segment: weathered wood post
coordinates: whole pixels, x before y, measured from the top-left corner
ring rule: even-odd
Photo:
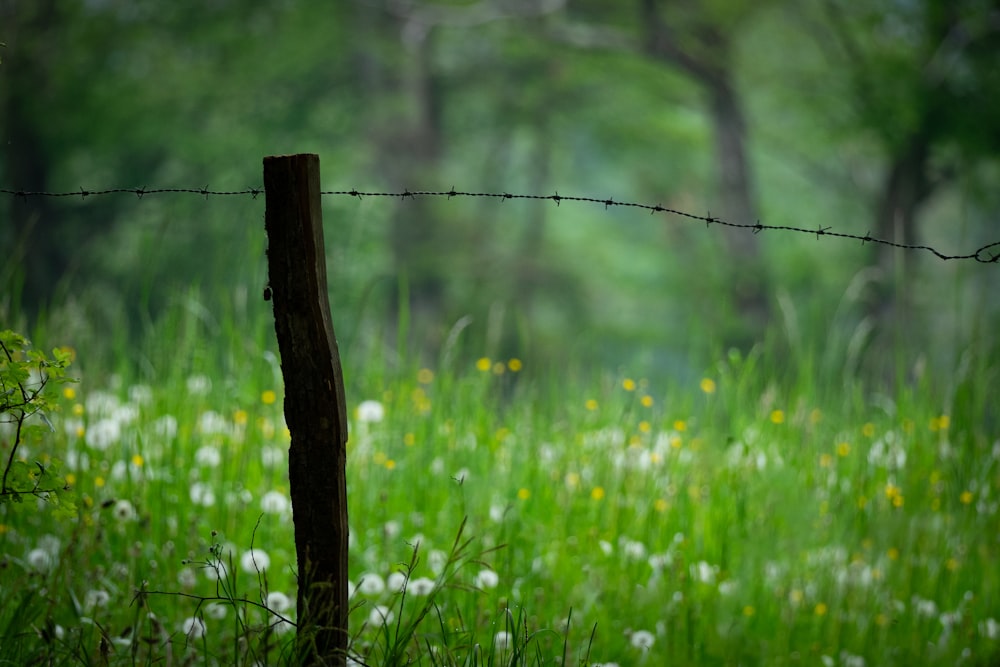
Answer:
[[[263,163],[266,204],[265,221],[269,282],[263,297],[273,299],[275,326],[285,387],[284,413],[291,436],[289,455],[289,476],[298,570],[298,639],[301,664],[345,665],[348,636],[347,580],[348,576],[348,520],[345,476],[347,425],[342,369],[330,313],[321,211],[319,156],[312,154],[264,157]]]

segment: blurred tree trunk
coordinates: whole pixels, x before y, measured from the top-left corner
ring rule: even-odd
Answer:
[[[917,218],[921,205],[931,194],[931,182],[928,172],[931,146],[926,132],[916,132],[908,138],[900,150],[890,157],[888,168],[876,208],[876,237],[907,245],[918,244]],[[868,315],[874,318],[880,330],[894,338],[905,332],[911,304],[911,289],[914,279],[911,252],[876,243],[874,261],[881,277],[868,302]]]
[[[50,81],[50,65],[59,65],[57,53],[52,50],[59,41],[49,39],[58,23],[60,14],[54,1],[34,3],[5,3],[0,5],[7,44],[0,70],[0,135],[3,145],[3,173],[5,185],[27,191],[47,191],[49,187],[49,162],[43,137],[38,127],[40,102],[44,97]],[[29,317],[43,309],[54,285],[68,261],[57,231],[52,200],[45,197],[11,197],[6,200],[8,227],[1,232],[7,265],[0,273],[0,289],[22,304]],[[23,279],[19,298],[12,293]],[[14,275],[20,267],[22,275]]]
[[[759,219],[752,173],[747,147],[747,126],[740,97],[733,81],[732,33],[689,2],[675,3],[669,6],[684,8],[683,34],[670,25],[663,15],[660,0],[640,0],[645,50],[650,56],[682,71],[701,86],[708,98],[708,113],[713,132],[720,209],[710,211],[715,216],[734,223],[752,224]],[[762,258],[757,237],[745,229],[722,228],[722,232],[727,247],[733,298],[740,324],[734,332],[734,343],[747,343],[753,340],[767,323],[770,313],[767,270]]]
[[[1000,5],[994,0],[920,0],[902,14],[895,4],[881,2],[863,8],[846,0],[827,0],[822,4],[839,60],[835,65],[846,70],[858,126],[872,134],[886,155],[884,174],[873,204],[874,237],[904,245],[921,244],[918,220],[922,208],[932,195],[960,174],[972,172],[980,161],[993,159],[1000,141],[995,100],[1000,91],[996,55],[1000,42],[1000,25],[995,21]],[[884,357],[885,351],[926,333],[910,316],[915,286],[915,253],[876,243],[871,250],[871,262],[880,278],[864,305],[877,333],[872,352],[875,357]]]
[[[442,88],[435,75],[433,61],[433,26],[405,14],[392,14],[365,3],[359,3],[367,33],[376,41],[376,55],[365,52],[360,54],[365,64],[362,70],[371,104],[370,140],[374,150],[374,171],[390,190],[401,192],[438,187],[434,179],[442,153]],[[390,220],[390,246],[398,277],[406,283],[407,308],[412,315],[411,322],[430,325],[437,332],[412,332],[429,342],[440,336],[445,308],[445,281],[441,266],[442,247],[447,241],[428,198],[408,197],[394,202]],[[404,295],[398,283],[393,287],[396,305]],[[388,315],[394,322],[399,312],[395,310]]]

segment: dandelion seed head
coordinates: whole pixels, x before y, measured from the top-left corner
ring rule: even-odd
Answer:
[[[182,622],[181,627],[182,633],[190,639],[199,639],[204,637],[206,630],[204,621],[202,619],[195,617],[188,617]]]
[[[359,422],[364,423],[377,423],[382,421],[385,416],[385,408],[381,402],[374,400],[364,400],[356,407],[356,416]]]
[[[386,588],[393,593],[401,592],[405,589],[407,578],[404,573],[397,571],[389,574],[386,580]]]
[[[407,588],[407,592],[413,595],[422,597],[429,595],[435,589],[435,581],[427,577],[419,577],[409,581]]]
[[[225,579],[228,574],[228,567],[224,561],[216,561],[203,568],[203,572],[206,578],[211,581],[216,581]]]
[[[482,589],[491,589],[496,588],[499,582],[499,576],[495,571],[487,569],[483,569],[476,574],[474,580],[475,586]]]
[[[381,576],[375,573],[367,573],[362,575],[357,588],[359,592],[365,595],[374,596],[379,595],[386,590],[386,582]]]
[[[189,567],[185,567],[179,570],[177,575],[178,583],[184,588],[193,588],[197,582],[197,577],[195,571]]]
[[[34,548],[27,555],[26,560],[28,567],[33,571],[41,573],[46,573],[52,568],[53,562],[53,558],[46,550],[39,548]]]
[[[109,418],[105,418],[97,421],[89,426],[85,433],[87,442],[92,448],[103,452],[121,440],[121,427],[118,421]]]
[[[201,482],[194,482],[189,489],[189,495],[190,499],[193,504],[208,507],[214,506],[216,500],[214,492],[208,485]]]
[[[155,420],[152,425],[154,433],[159,437],[166,440],[170,440],[176,437],[179,425],[177,418],[172,415],[166,414]]]
[[[110,600],[110,595],[107,591],[100,589],[91,589],[86,592],[84,598],[84,607],[88,612],[99,608],[103,608],[107,606]]]
[[[375,605],[371,610],[369,614],[368,621],[369,624],[377,627],[382,627],[391,623],[395,617],[394,613],[388,606],[382,605]]]
[[[219,449],[210,445],[204,445],[196,450],[194,459],[197,465],[204,467],[213,468],[218,467],[221,463],[221,453]]]
[[[290,609],[292,605],[291,599],[285,593],[278,591],[272,591],[267,594],[265,602],[266,607],[273,612],[282,613]]]
[[[249,573],[255,573],[262,572],[268,569],[270,565],[270,557],[265,551],[255,548],[251,548],[243,553],[240,558],[240,566],[243,571]]]
[[[655,642],[655,637],[651,632],[644,630],[638,630],[631,633],[630,642],[632,646],[641,650],[649,650]]]
[[[446,566],[448,559],[448,553],[438,549],[433,549],[428,554],[427,558],[428,566],[435,575],[441,574]]]
[[[226,605],[216,602],[211,602],[205,605],[204,610],[205,615],[214,620],[221,620],[226,618],[228,612],[228,608]]]
[[[285,461],[285,451],[281,448],[273,445],[262,447],[261,454],[261,461],[265,467],[270,468],[282,465]]]
[[[271,514],[283,514],[287,512],[290,506],[290,502],[285,494],[274,490],[266,492],[261,499],[261,509],[264,513]]]
[[[226,418],[217,412],[211,410],[207,410],[200,415],[198,422],[198,427],[200,432],[205,435],[225,435],[229,430],[229,423]]]
[[[504,651],[511,647],[513,639],[511,633],[504,631],[498,631],[494,637],[494,645],[497,651]]]
[[[205,395],[211,391],[212,385],[211,379],[207,376],[198,374],[187,377],[186,384],[187,390],[189,394],[197,396]]]
[[[645,560],[647,555],[647,549],[644,543],[640,541],[628,539],[623,539],[621,544],[623,553],[628,560]]]
[[[136,511],[132,504],[128,500],[122,499],[116,502],[114,506],[113,513],[114,516],[118,521],[123,523],[135,520],[138,517]]]

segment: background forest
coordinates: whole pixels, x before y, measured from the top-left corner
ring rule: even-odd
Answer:
[[[2,157],[0,182],[12,190],[59,191],[113,187],[259,188],[263,155],[296,152],[320,153],[325,189],[397,191],[427,189],[579,195],[655,204],[738,222],[831,229],[964,254],[996,239],[1000,88],[998,8],[992,2],[795,2],[393,1],[246,3],[71,1],[19,2],[0,3]],[[732,345],[746,348],[770,334],[786,337],[793,348],[827,349],[830,368],[841,368],[850,340],[854,367],[878,371],[888,349],[908,360],[953,369],[962,351],[996,325],[998,307],[991,266],[876,246],[786,233],[750,234],[637,211],[488,200],[363,200],[330,197],[325,201],[335,318],[342,332],[383,329],[398,315],[400,289],[408,295],[414,341],[425,350],[435,351],[452,325],[466,315],[501,345],[543,358],[595,353],[611,365],[638,359],[653,369],[684,373],[692,357]],[[127,196],[68,199],[8,197],[3,202],[2,309],[16,319],[57,316],[66,337],[84,329],[144,332],[170,302],[194,287],[209,295],[210,310],[245,287],[255,297],[265,283],[261,201],[169,197],[140,201]]]
[[[995,394],[1000,382],[998,263],[1000,228],[1000,4],[995,0],[280,0],[0,0],[0,566],[0,664],[295,664],[296,575],[282,375],[267,288],[264,196],[198,194],[261,188],[264,155],[319,153],[326,192],[458,191],[589,198],[663,206],[690,216],[596,203],[485,197],[323,196],[331,309],[343,360],[350,431],[348,450],[350,637],[347,665],[995,665],[1000,654],[1000,436]],[[704,219],[846,233],[857,238],[707,224]],[[187,188],[195,192],[44,196],[107,189]]]

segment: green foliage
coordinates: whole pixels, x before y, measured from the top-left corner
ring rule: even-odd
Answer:
[[[726,353],[688,378],[646,369],[536,368],[526,358],[485,354],[473,363],[443,350],[439,364],[417,361],[401,341],[397,359],[378,347],[351,346],[344,359],[351,424],[347,469],[350,508],[351,656],[367,664],[485,665],[618,664],[775,664],[806,655],[811,662],[886,664],[931,652],[934,663],[953,664],[964,652],[987,665],[1000,649],[996,530],[1000,493],[1000,452],[989,400],[999,367],[992,342],[968,352],[964,371],[875,391],[823,362],[806,344],[793,351],[779,334],[768,348]],[[5,578],[0,579],[0,650],[13,663],[132,664],[172,659],[239,664],[295,664],[295,566],[279,373],[265,311],[244,320],[192,292],[160,320],[133,365],[114,354],[113,374],[81,357],[85,381],[67,409],[51,416],[53,449],[65,452],[63,472],[74,476],[79,499],[74,517],[0,508]],[[489,336],[473,323],[452,336],[480,349]]]
[[[58,190],[112,186],[214,186],[234,190],[260,183],[260,158],[267,153],[306,150],[321,154],[325,189],[448,189],[577,194],[662,204],[701,214],[719,211],[714,134],[703,89],[684,70],[646,56],[641,12],[601,2],[581,2],[538,16],[484,16],[466,3],[426,3],[388,12],[382,5],[329,7],[317,0],[255,8],[179,2],[164,10],[151,2],[17,4],[9,7],[4,65],[5,133],[19,138],[4,155],[0,179],[7,188]],[[952,38],[935,38],[933,20],[948,3],[767,2],[721,1],[662,6],[665,18],[696,58],[712,61],[716,36],[730,46],[728,78],[748,111],[746,137],[762,222],[863,233],[872,230],[870,204],[885,181],[885,156],[922,116],[935,145],[932,179],[949,198],[921,223],[920,234],[954,250],[989,234],[997,203],[969,183],[992,183],[996,136],[995,33],[984,1],[962,3]],[[452,323],[468,315],[480,322],[502,311],[504,344],[528,334],[541,355],[556,356],[584,330],[611,364],[652,357],[666,368],[692,338],[714,344],[742,326],[731,302],[735,283],[719,230],[677,219],[569,205],[326,199],[327,234],[339,319],[358,329],[399,313],[397,285],[407,279],[414,304],[412,333],[434,350]],[[12,224],[0,228],[0,246],[13,250],[0,278],[14,316],[30,318],[56,302],[72,311],[71,327],[89,323],[100,331],[119,311],[129,313],[119,337],[133,336],[194,282],[212,292],[259,291],[265,282],[260,198],[120,197],[8,201]],[[838,308],[846,285],[871,262],[870,246],[763,233],[756,237],[776,291],[785,290],[803,313],[802,335],[823,336],[831,329],[822,315]],[[936,308],[962,280],[923,265],[918,331],[942,345],[951,343]],[[838,323],[850,332],[865,314],[856,298]],[[976,297],[996,312],[995,292],[976,286]],[[80,70],[102,73],[92,82],[79,78]]]
[[[7,450],[0,485],[0,502],[22,503],[24,494],[49,500],[58,511],[72,515],[75,511],[69,486],[60,475],[61,461],[43,453],[31,461],[19,456],[19,449],[24,445],[40,445],[55,429],[47,414],[58,410],[58,405],[52,395],[52,390],[73,381],[65,372],[71,361],[72,352],[67,349],[54,348],[51,358],[41,351],[32,349],[28,339],[10,330],[0,331],[0,421],[3,449]]]

